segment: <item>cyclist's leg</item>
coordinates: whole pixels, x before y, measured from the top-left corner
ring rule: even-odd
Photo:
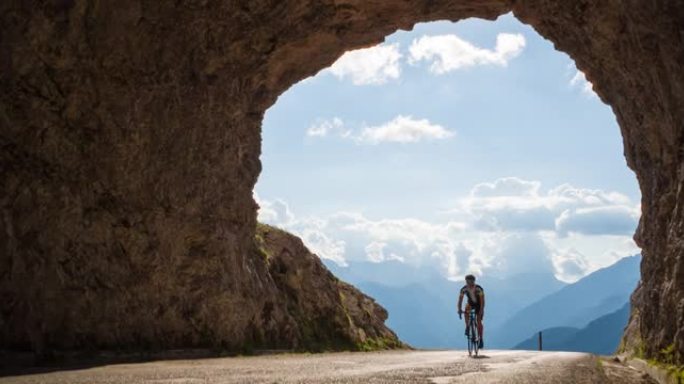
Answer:
[[[481,339],[483,336],[483,320],[481,316],[479,314],[477,318],[478,324],[478,331],[480,335]]]
[[[479,337],[481,341],[483,340],[483,318],[480,312],[479,308],[478,307],[477,318],[477,324]],[[482,342],[480,343],[482,346]]]
[[[465,305],[465,312],[463,316],[463,317],[465,321],[466,330],[466,334],[468,334],[469,326],[469,315],[471,307],[469,303]]]

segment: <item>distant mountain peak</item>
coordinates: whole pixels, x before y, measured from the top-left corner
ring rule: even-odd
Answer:
[[[640,277],[640,254],[623,258],[611,265],[593,272],[574,283],[566,285],[557,291],[546,296],[530,304],[513,315],[499,327],[491,331],[490,338],[501,347],[511,347],[533,333],[544,329],[558,327],[569,327],[582,328],[594,319],[618,310],[628,301]]]

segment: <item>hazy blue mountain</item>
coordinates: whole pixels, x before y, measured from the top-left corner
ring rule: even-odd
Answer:
[[[629,303],[626,303],[620,310],[601,317],[589,323],[586,327],[579,331],[573,339],[568,340],[567,344],[568,350],[591,352],[599,354],[611,354],[615,352],[620,343],[624,329],[629,321],[630,309]]]
[[[434,279],[445,280],[434,267],[426,266],[414,266],[395,260],[390,260],[379,263],[366,261],[351,261],[347,267],[341,267],[329,260],[323,260],[327,267],[340,279],[353,283],[364,282],[381,284],[385,286],[396,287],[402,287],[414,284],[422,284],[433,281]]]
[[[395,261],[389,261],[384,263],[354,262],[345,268],[332,269],[340,278],[353,284],[376,300],[388,310],[389,317],[387,322],[388,326],[396,332],[402,340],[417,348],[453,348],[459,345],[463,328],[462,322],[458,317],[456,309],[458,294],[461,284],[446,279],[435,269],[428,266],[418,267]]]
[[[490,330],[498,328],[508,320],[510,316],[526,306],[531,302],[534,302],[566,286],[566,284],[556,279],[554,275],[550,273],[523,273],[504,279],[489,279],[483,278],[483,284],[486,294],[487,310],[485,315],[486,319],[485,325]],[[488,340],[489,347],[500,347],[501,343],[494,334],[490,332]]]
[[[540,330],[561,327],[584,328],[593,320],[619,310],[627,302],[639,279],[640,255],[623,258],[612,265],[597,271],[564,288],[537,301],[519,311],[498,328],[493,329],[491,335],[506,348],[510,348]]]
[[[621,309],[612,313],[603,316],[591,322],[585,327],[581,329],[569,327],[558,327],[546,329],[542,331],[543,339],[543,349],[555,351],[570,351],[587,352],[606,355],[614,353],[620,342],[624,328],[627,324],[629,318],[630,308],[629,303],[625,303]],[[538,347],[538,335],[535,334],[526,340],[516,345],[513,349],[529,349],[536,350]]]
[[[332,263],[327,263],[330,269],[340,278],[353,284],[375,299],[389,311],[388,324],[399,336],[403,341],[420,348],[460,348],[465,346],[465,339],[463,335],[463,321],[457,317],[456,306],[459,292],[464,283],[451,281],[442,276],[437,270],[429,267],[415,267],[396,261],[379,263],[361,262],[351,262],[348,267],[340,267]],[[478,283],[484,288],[486,296],[485,331],[485,339],[489,347],[500,346],[496,339],[487,337],[487,329],[502,324],[509,316],[525,306],[532,300],[537,300],[550,293],[556,291],[565,285],[554,277],[552,273],[527,273],[505,278],[482,278]]]
[[[455,310],[455,303],[446,303],[444,299],[422,285],[414,284],[401,287],[392,287],[374,283],[362,283],[354,284],[365,293],[373,297],[384,307],[388,310],[389,316],[386,324],[397,333],[400,339],[417,348],[453,348],[457,346],[462,336],[463,328]]]

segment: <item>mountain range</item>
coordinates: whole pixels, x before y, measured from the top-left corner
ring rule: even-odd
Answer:
[[[548,333],[550,345],[566,336],[576,335],[593,321],[622,309],[625,305],[639,278],[639,255],[622,259],[610,266],[592,273],[572,284],[567,284],[557,280],[551,272],[518,274],[499,278],[484,276],[477,281],[484,288],[486,296],[485,327],[485,340],[487,348],[519,348],[532,335],[541,330]],[[381,263],[363,262],[350,262],[348,266],[342,267],[326,260],[327,265],[336,276],[355,285],[388,310],[389,316],[386,324],[395,331],[403,341],[417,348],[462,348],[466,345],[463,333],[463,320],[459,319],[456,310],[458,294],[463,282],[452,281],[441,275],[437,269],[424,266],[416,267],[394,260]],[[606,345],[618,340],[623,324]],[[585,331],[591,332],[595,327]]]
[[[343,280],[350,282],[375,299],[388,310],[389,316],[387,323],[404,341],[417,348],[462,348],[465,342],[462,332],[464,325],[463,320],[459,319],[456,308],[459,292],[464,283],[450,280],[444,277],[435,269],[428,267],[414,267],[394,260],[381,263],[363,262],[352,262],[346,267],[340,267],[333,263],[327,263],[332,272]],[[530,300],[536,300],[565,286],[550,273],[525,273],[506,278],[484,278],[477,282],[484,287],[486,295],[486,326],[492,328],[503,325],[509,316],[528,304]]]
[[[626,257],[607,267],[596,271],[573,283],[539,300],[535,301],[517,312],[498,328],[493,329],[491,334],[503,348],[512,348],[533,334],[541,330],[556,327],[570,327],[580,329],[586,327],[591,321],[619,310],[627,303],[639,279],[640,256]]]
[[[581,329],[570,327],[557,327],[546,329],[542,331],[542,344],[544,350],[557,351],[571,351],[586,352],[605,355],[614,353],[619,345],[620,340],[624,329],[629,319],[630,307],[629,303],[625,303],[619,310],[601,317],[592,321],[585,327]],[[526,340],[516,345],[513,349],[533,350],[538,348],[538,335],[536,333]]]

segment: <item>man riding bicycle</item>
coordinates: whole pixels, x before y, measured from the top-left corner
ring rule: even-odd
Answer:
[[[474,309],[477,315],[477,322],[478,332],[480,336],[479,344],[479,348],[483,348],[483,326],[482,321],[484,312],[485,300],[483,288],[475,283],[475,276],[471,275],[465,276],[466,285],[461,288],[458,303],[458,311],[459,315],[464,313],[461,309],[464,295],[467,295],[468,301],[465,309],[465,313],[470,313],[470,309]],[[466,336],[468,336],[470,328],[469,320],[469,316],[464,316],[466,327]]]

